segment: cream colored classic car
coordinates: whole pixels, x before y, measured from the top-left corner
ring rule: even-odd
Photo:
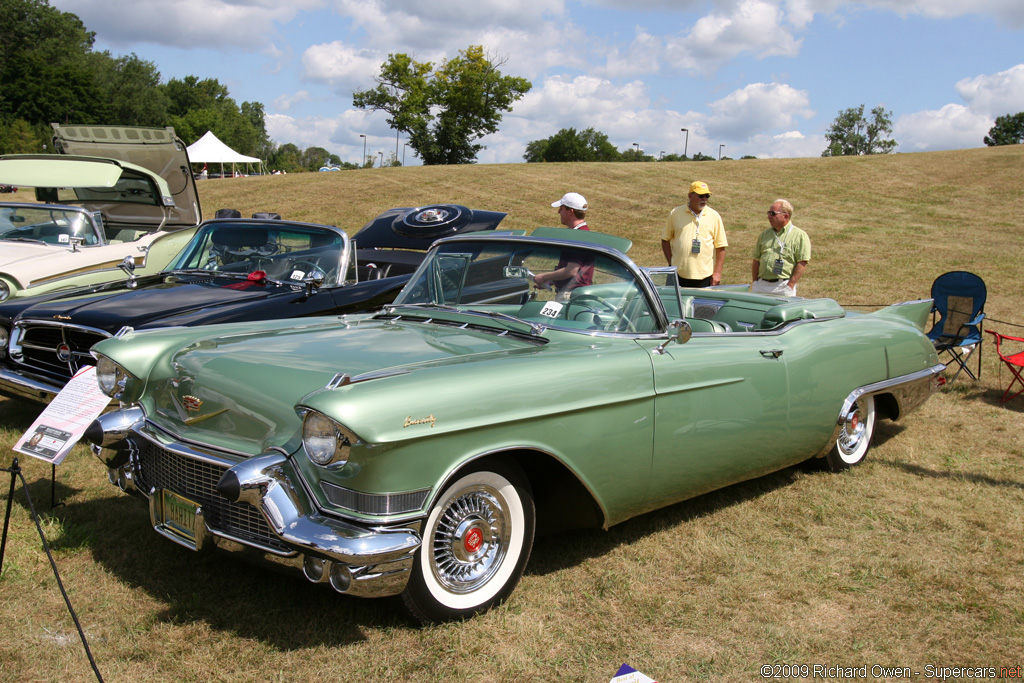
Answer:
[[[137,272],[156,272],[163,268],[191,237],[202,216],[184,142],[177,138],[172,128],[158,129],[91,126],[54,126],[53,146],[60,154],[0,155],[0,184],[34,189],[36,201],[0,202],[0,301],[19,296],[39,294],[62,288],[106,282],[125,277],[119,267],[127,256],[134,261]]]

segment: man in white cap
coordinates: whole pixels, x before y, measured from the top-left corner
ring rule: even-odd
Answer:
[[[694,181],[690,186],[687,205],[674,208],[670,213],[662,237],[662,248],[668,264],[676,268],[680,287],[706,287],[720,284],[726,249],[728,245],[725,229],[720,215],[713,209],[707,206],[711,193],[705,181]]]
[[[559,300],[564,299],[573,288],[592,284],[594,266],[593,258],[582,252],[564,250],[554,272],[535,274],[534,281],[540,288],[553,287],[557,290]],[[584,197],[580,193],[570,192],[551,204],[553,208],[557,207],[561,223],[568,228],[576,230],[589,230],[586,221],[586,212],[589,207]]]

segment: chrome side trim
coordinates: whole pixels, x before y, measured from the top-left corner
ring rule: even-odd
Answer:
[[[846,398],[838,414],[835,428],[827,444],[815,457],[821,457],[828,453],[837,441],[846,417],[858,399],[867,395],[892,394],[896,400],[898,413],[893,419],[898,419],[918,408],[931,394],[935,389],[934,381],[945,369],[944,364],[937,364],[926,369],[898,377],[885,380],[857,388]]]

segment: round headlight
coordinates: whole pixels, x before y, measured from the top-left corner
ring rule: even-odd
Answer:
[[[105,394],[112,397],[119,392],[122,387],[120,383],[125,379],[126,375],[125,371],[110,359],[104,356],[98,356],[96,365],[97,369],[96,377],[100,390]]]
[[[0,279],[0,302],[5,301],[10,295],[10,288],[4,280]]]
[[[346,464],[349,453],[350,441],[338,424],[323,414],[311,411],[306,414],[303,421],[303,446],[307,455],[313,463],[322,466],[333,464]]]

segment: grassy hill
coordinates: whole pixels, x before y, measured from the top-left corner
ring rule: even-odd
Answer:
[[[725,282],[749,281],[749,252],[758,233],[768,227],[765,213],[773,200],[784,196],[795,205],[794,223],[810,233],[814,256],[801,286],[801,296],[829,296],[845,304],[872,304],[927,297],[933,279],[947,270],[969,270],[983,276],[993,294],[1013,291],[1023,249],[1020,227],[1024,219],[1024,145],[945,152],[861,157],[666,163],[525,164],[395,168],[203,181],[199,185],[206,218],[221,207],[237,208],[246,216],[255,211],[276,211],[286,218],[335,224],[352,233],[381,211],[398,206],[452,203],[509,213],[503,224],[516,229],[559,224],[550,203],[567,191],[581,191],[592,207],[588,219],[591,228],[633,239],[632,258],[644,265],[664,265],[658,239],[670,208],[683,203],[691,180],[707,180],[713,193],[711,205],[723,215],[730,243],[726,259]],[[1013,310],[993,300],[993,316],[1012,316]]]
[[[57,471],[56,496],[65,504],[50,510],[50,467],[29,457],[20,464],[101,673],[109,681],[556,681],[607,682],[624,661],[658,681],[759,681],[764,664],[868,668],[863,680],[883,678],[872,666],[912,669],[885,680],[937,678],[926,666],[1017,666],[1024,625],[1024,441],[1020,436],[1024,397],[999,406],[1001,377],[987,342],[982,382],[959,380],[901,423],[881,423],[865,464],[838,476],[804,465],[728,488],[603,530],[567,533],[539,539],[521,583],[505,606],[468,622],[421,629],[406,621],[395,601],[354,599],[221,556],[196,555],[154,534],[144,505],[109,486],[102,465],[80,445]],[[988,328],[1010,332],[1024,322],[1018,291],[1024,253],[1024,146],[951,152],[855,158],[678,163],[510,165],[383,169],[205,181],[199,187],[206,217],[223,207],[343,226],[351,233],[384,209],[444,202],[508,212],[512,229],[558,224],[550,203],[571,189],[589,198],[592,228],[632,238],[634,259],[644,265],[661,265],[659,234],[669,208],[681,203],[692,179],[708,181],[729,233],[725,281],[747,282],[750,249],[773,199],[786,196],[796,207],[794,222],[811,235],[814,255],[799,292],[868,307],[928,296],[932,279],[947,270],[971,270],[989,283]],[[0,681],[85,681],[94,680],[30,519],[25,492],[18,483],[0,590]],[[0,448],[5,454],[38,414],[38,408],[0,399]]]

